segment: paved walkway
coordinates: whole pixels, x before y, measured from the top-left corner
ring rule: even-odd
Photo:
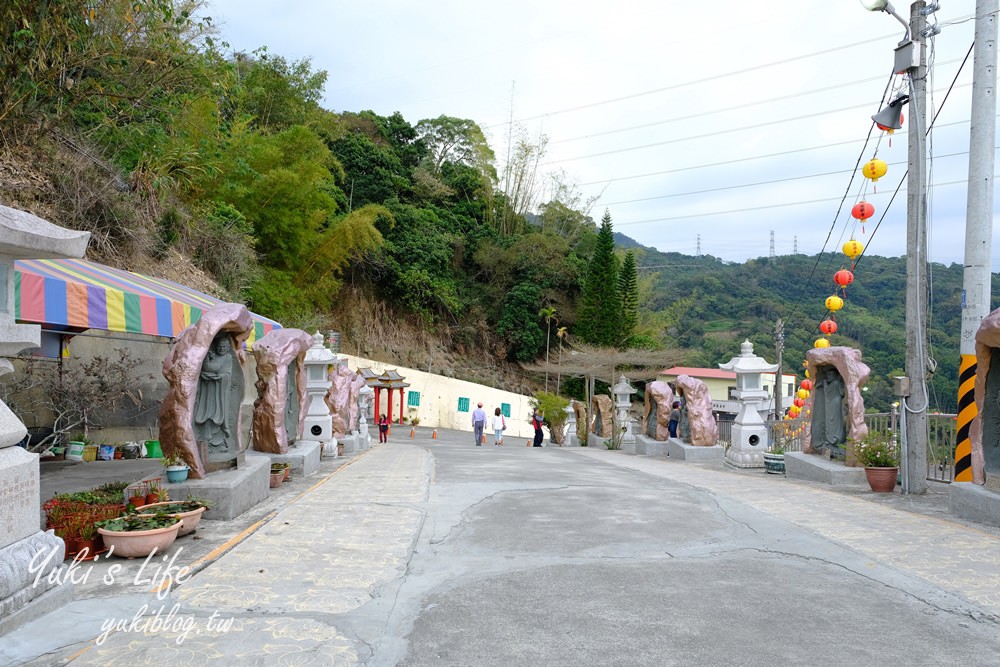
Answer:
[[[376,447],[353,458],[264,519],[248,527],[194,562],[197,573],[171,590],[161,583],[170,563],[151,564],[144,585],[124,585],[118,580],[102,597],[100,584],[92,580],[81,589],[89,596],[4,638],[0,663],[42,665],[299,665],[397,664],[378,655],[405,655],[405,642],[382,646],[382,633],[396,610],[401,585],[419,543],[431,548],[452,538],[480,506],[475,499],[450,504],[447,494],[428,504],[436,473],[435,449],[444,442],[475,461],[456,473],[474,491],[476,471],[531,472],[525,461],[544,451],[462,447],[468,433],[440,431],[439,440],[431,441],[428,429],[418,429],[418,438]],[[549,466],[589,460],[670,481],[787,522],[790,531],[803,529],[870,559],[872,567],[888,566],[944,592],[940,597],[921,590],[917,595],[937,609],[949,610],[989,625],[1000,625],[1000,529],[948,519],[940,504],[948,501],[940,494],[916,502],[901,496],[880,496],[856,490],[839,491],[755,472],[728,470],[720,464],[688,464],[600,450],[569,448],[543,452]],[[514,490],[546,486],[545,468],[538,468],[536,477],[516,484]],[[587,486],[600,486],[601,467],[583,466]],[[141,564],[119,561],[132,576]],[[104,577],[116,563],[109,563],[96,573]],[[446,664],[477,664],[459,659]],[[426,531],[425,519],[436,521]]]

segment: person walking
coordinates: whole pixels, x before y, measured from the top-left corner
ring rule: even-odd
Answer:
[[[535,408],[532,417],[532,424],[534,428],[534,434],[533,447],[542,447],[542,443],[544,435],[542,429],[544,417],[539,408]]]
[[[379,434],[379,443],[387,443],[387,439],[389,428],[389,420],[384,412],[379,418],[378,422]]]
[[[474,431],[475,442],[476,446],[481,446],[484,439],[484,431],[486,423],[486,414],[482,407],[483,403],[479,402],[476,409],[472,413],[472,424]]]
[[[494,446],[503,446],[503,432],[506,428],[505,419],[500,408],[499,407],[495,409],[494,414],[491,419],[491,427],[494,433]]]
[[[669,437],[676,438],[678,425],[681,417],[680,402],[678,401],[674,401],[669,416],[668,427]]]

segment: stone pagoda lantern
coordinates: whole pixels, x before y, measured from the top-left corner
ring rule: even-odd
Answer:
[[[369,426],[367,420],[367,415],[371,405],[371,401],[374,395],[374,390],[366,383],[359,391],[358,399],[359,415],[358,429],[360,437],[360,448],[367,448],[370,444]]]
[[[318,332],[313,335],[313,345],[306,351],[304,361],[306,381],[307,409],[300,440],[319,442],[323,448],[323,454],[328,454],[331,448],[335,457],[337,449],[336,440],[333,435],[332,417],[324,398],[331,385],[328,375],[328,367],[336,362],[337,356],[324,345],[323,335]]]
[[[727,463],[740,468],[764,467],[763,454],[769,447],[769,430],[760,413],[767,409],[768,395],[762,384],[761,374],[777,372],[778,364],[768,364],[764,359],[753,354],[753,345],[746,339],[740,349],[740,355],[732,358],[727,364],[719,364],[720,369],[736,373],[737,385],[734,398],[742,405],[732,427],[731,444],[725,455]]]
[[[612,390],[615,397],[615,405],[617,412],[617,416],[618,428],[625,428],[621,440],[622,445],[633,444],[637,441],[632,431],[632,424],[629,413],[631,406],[631,396],[636,393],[636,389],[630,385],[624,375],[621,375],[617,384],[613,386]]]

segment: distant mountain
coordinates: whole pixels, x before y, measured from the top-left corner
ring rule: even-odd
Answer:
[[[739,353],[739,344],[746,338],[754,344],[755,353],[773,362],[776,357],[774,334],[776,322],[780,317],[784,325],[783,370],[801,373],[805,354],[822,335],[818,324],[830,315],[824,304],[827,297],[839,291],[831,276],[840,268],[850,268],[850,260],[840,254],[819,256],[794,255],[758,259],[734,265],[710,256],[695,257],[648,248],[623,235],[615,235],[622,240],[618,247],[633,250],[646,296],[641,303],[642,321],[648,333],[656,332],[665,344],[682,348],[687,354],[685,365],[713,367]],[[862,256],[854,270],[854,282],[843,292],[845,307],[832,315],[839,329],[829,338],[832,344],[859,348],[872,371],[865,396],[867,408],[885,412],[896,398],[892,394],[892,376],[902,374],[905,363],[905,258]],[[929,385],[932,408],[946,413],[956,411],[963,267],[934,264],[930,273],[932,299],[927,319],[929,328],[929,354],[937,360],[937,369]],[[993,275],[993,308],[1000,306],[1000,274]]]

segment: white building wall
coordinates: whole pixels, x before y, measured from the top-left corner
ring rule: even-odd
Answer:
[[[390,369],[395,369],[410,386],[405,389],[403,398],[404,416],[408,418],[417,417],[421,426],[472,431],[471,413],[480,401],[488,417],[493,415],[495,409],[505,403],[510,404],[510,416],[506,418],[507,428],[504,437],[532,438],[534,433],[530,420],[532,414],[531,397],[462,380],[432,374],[415,369],[380,362],[340,353],[339,358],[345,359],[349,368],[356,371],[360,368],[370,368],[377,376]],[[420,406],[415,408],[407,407],[409,390],[420,392]],[[393,391],[393,423],[398,425],[399,413],[399,391]],[[460,397],[469,399],[469,410],[464,412],[458,411]],[[380,411],[387,413],[384,401],[387,395],[384,391],[380,400]],[[487,443],[492,442],[489,419],[487,425]]]

